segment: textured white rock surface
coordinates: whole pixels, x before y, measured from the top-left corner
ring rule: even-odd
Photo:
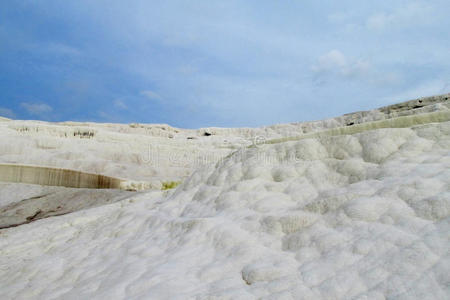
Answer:
[[[30,223],[0,230],[0,299],[372,299],[449,299],[450,292],[450,131],[448,95],[420,99],[367,112],[360,112],[322,121],[277,125],[261,128],[210,128],[195,130],[182,130],[165,125],[72,123],[51,123],[0,119],[0,163],[30,164],[75,170],[133,180],[136,187],[141,184],[156,188],[162,181],[185,179],[176,190],[133,193],[117,190],[88,190],[0,182],[0,227]],[[247,148],[259,135],[274,143]]]
[[[168,192],[156,191],[141,193],[115,203],[41,220],[0,231],[0,299],[320,299],[448,299],[450,295],[450,217],[450,121],[402,128],[384,128],[344,135],[316,137],[243,149],[214,164],[199,168],[176,189]]]
[[[435,112],[450,113],[450,94],[418,99],[369,111],[357,112],[330,119],[319,121],[275,125],[259,128],[206,128],[195,130],[181,129],[159,124],[106,124],[70,122],[54,123],[3,119],[0,123],[0,163],[9,163],[67,169],[136,181],[135,186],[145,188],[161,188],[161,182],[182,180],[202,166],[217,162],[239,148],[251,145],[256,141],[296,137],[341,127],[352,127],[364,125],[364,123],[387,120],[400,117]]]

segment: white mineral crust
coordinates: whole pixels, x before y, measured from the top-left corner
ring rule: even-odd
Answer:
[[[1,122],[0,162],[71,169],[149,183],[147,191],[97,190],[98,194],[92,191],[14,183],[0,183],[0,218],[7,207],[11,218],[20,214],[10,205],[33,203],[33,196],[43,202],[26,207],[29,211],[62,202],[66,210],[63,214],[0,230],[0,299],[450,299],[450,118],[447,97],[438,101],[423,100],[424,107],[402,105],[316,122],[290,124],[252,129],[221,129],[181,130],[164,125],[62,124],[7,120]],[[163,191],[157,189],[163,180],[181,180],[182,184],[173,190]],[[151,163],[141,157],[150,146],[157,150],[159,158]],[[280,140],[252,145],[254,136]],[[381,128],[370,124],[389,119],[393,127]],[[86,205],[68,205],[69,198],[78,203],[90,202]],[[414,124],[399,118],[414,115]],[[341,127],[332,134],[314,134]],[[96,205],[89,197],[102,199]],[[206,130],[213,135],[204,136]]]

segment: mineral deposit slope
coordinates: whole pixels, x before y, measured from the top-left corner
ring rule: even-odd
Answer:
[[[436,115],[443,114],[447,116],[450,108],[449,94],[413,100],[369,111],[357,112],[330,119],[319,121],[275,125],[258,128],[206,128],[195,130],[180,129],[161,124],[106,124],[67,122],[58,123],[12,120],[6,119],[0,123],[0,163],[20,164],[72,170],[137,181],[137,187],[158,189],[166,181],[180,181],[202,166],[214,163],[240,148],[273,139],[288,139],[294,137],[317,134],[335,129],[339,132],[355,133],[357,128],[367,130],[383,123],[385,127],[393,127],[391,120],[408,119],[414,121],[415,116],[431,113]]]
[[[400,104],[396,109],[360,114],[365,121],[344,125],[337,119],[315,123],[321,131],[376,121],[380,114],[391,114],[377,121],[412,115],[421,115],[400,128],[380,128],[365,124],[366,130],[347,129],[341,134],[317,134],[299,139],[289,139],[224,151],[216,162],[199,166],[175,190],[138,193],[114,203],[40,220],[0,231],[0,299],[353,299],[448,299],[450,276],[450,120],[428,118],[426,114],[440,112],[445,115],[448,104],[446,100],[421,107]],[[210,136],[196,137],[195,143],[206,139],[206,150],[220,134]],[[289,129],[290,134],[268,136],[274,138],[299,136]],[[438,105],[438,110],[430,109],[430,105]]]

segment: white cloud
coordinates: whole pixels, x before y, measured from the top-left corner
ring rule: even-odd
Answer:
[[[315,67],[317,71],[345,67],[347,64],[347,60],[345,56],[338,50],[332,50],[326,54],[319,57],[318,61],[318,65]]]
[[[44,103],[28,103],[24,102],[20,104],[28,113],[32,115],[36,115],[40,116],[50,112],[54,109],[50,106]]]
[[[313,71],[317,73],[329,73],[345,77],[349,77],[366,74],[370,70],[370,63],[362,59],[358,60],[353,60],[349,59],[340,51],[335,49],[319,57],[316,64],[312,68]]]
[[[146,97],[151,100],[157,100],[159,101],[163,99],[160,95],[154,92],[149,90],[144,90],[146,91],[141,91],[140,93],[141,95]]]
[[[401,73],[387,69],[382,70],[375,67],[368,61],[363,59],[357,59],[346,56],[340,51],[335,49],[319,57],[315,65],[313,65],[311,69],[316,73],[318,82],[323,83],[327,81],[327,79],[334,78],[346,80],[358,80],[376,86],[397,86],[403,82],[403,77]]]
[[[398,9],[390,13],[384,12],[380,12],[372,15],[367,19],[366,23],[366,27],[372,30],[380,31],[384,29],[388,29],[397,26],[407,26],[422,23],[427,21],[431,17],[432,7],[428,4],[418,2],[414,2],[400,9]]]
[[[128,109],[128,107],[122,100],[118,99],[114,101],[114,107],[118,109],[124,110]]]
[[[14,113],[11,109],[0,107],[0,116],[8,118],[15,118],[15,114]]]
[[[384,28],[391,22],[396,18],[392,15],[388,15],[384,13],[379,13],[374,15],[370,16],[366,22],[366,26],[370,29],[376,30],[380,30]]]

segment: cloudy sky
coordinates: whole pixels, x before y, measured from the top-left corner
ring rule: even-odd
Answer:
[[[450,92],[450,4],[448,0],[424,1],[330,1],[285,0],[203,1],[145,1],[87,0],[59,1],[9,0],[0,2],[0,115],[12,118],[57,121],[67,120],[109,122],[167,123],[174,126],[190,128],[212,126],[255,126],[326,118],[357,110],[369,109],[417,97]]]

